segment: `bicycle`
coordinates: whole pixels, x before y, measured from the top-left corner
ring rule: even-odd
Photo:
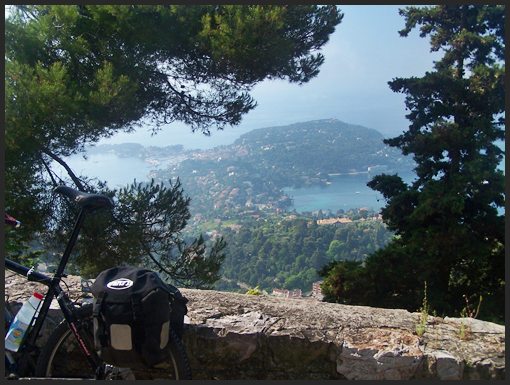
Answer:
[[[94,350],[92,304],[74,303],[60,285],[62,278],[66,277],[64,271],[87,214],[100,209],[113,209],[113,201],[105,195],[82,192],[65,186],[59,186],[53,191],[74,201],[80,209],[70,237],[54,275],[48,276],[8,259],[5,260],[5,268],[15,273],[25,276],[28,281],[38,282],[49,287],[39,308],[39,312],[30,325],[18,352],[6,352],[6,377],[13,379],[48,377],[57,378],[73,378],[107,380],[121,379],[125,380],[140,379],[191,379],[191,370],[183,343],[171,328],[170,333],[170,357],[167,361],[153,367],[144,369],[117,368],[104,362]],[[57,301],[64,319],[51,334],[43,347],[39,348],[36,343],[54,297]],[[6,308],[5,313],[6,333],[15,316]],[[15,224],[12,220],[8,221],[6,215],[6,224]]]

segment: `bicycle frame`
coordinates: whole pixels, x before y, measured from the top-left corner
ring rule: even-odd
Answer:
[[[94,371],[97,371],[100,366],[97,362],[94,355],[87,347],[76,326],[76,320],[71,302],[64,290],[60,286],[60,280],[65,277],[64,270],[68,262],[72,250],[75,245],[86,215],[87,209],[82,207],[78,216],[71,235],[53,278],[8,259],[5,260],[5,268],[21,275],[26,276],[29,281],[38,282],[47,286],[48,290],[42,303],[39,310],[39,314],[27,332],[19,351],[22,355],[19,370],[21,374],[26,373],[30,353],[36,349],[36,341],[41,330],[44,321],[48,313],[53,298],[56,298],[64,317],[76,339],[81,349]]]

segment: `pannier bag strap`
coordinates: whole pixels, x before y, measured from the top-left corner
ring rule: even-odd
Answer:
[[[144,317],[143,311],[140,298],[138,296],[134,295],[131,298],[131,303],[133,311],[133,320],[138,322],[139,321],[143,321]]]
[[[93,306],[93,316],[96,321],[94,322],[98,322],[102,325],[97,332],[97,335],[99,339],[99,344],[103,347],[108,346],[108,336],[104,326],[104,322],[100,316],[100,313],[106,294],[105,292],[101,292],[98,296]]]
[[[135,337],[133,342],[136,350],[140,350],[141,348],[140,344],[145,338],[145,330],[143,326],[144,324],[144,314],[140,298],[136,295],[131,296],[132,319],[134,329],[137,337]]]
[[[106,295],[106,292],[100,292],[93,306],[93,315],[94,317],[98,317],[100,313],[104,299]]]

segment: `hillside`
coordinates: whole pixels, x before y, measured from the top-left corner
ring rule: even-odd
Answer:
[[[267,216],[262,220],[245,218],[218,224],[211,228],[210,234],[221,234],[227,242],[226,256],[221,269],[222,280],[216,283],[215,288],[221,290],[246,292],[234,283],[239,282],[270,292],[274,289],[301,289],[303,293],[310,293],[313,283],[321,279],[317,272],[330,262],[340,260],[363,261],[367,255],[382,247],[394,236],[380,220],[363,211],[365,217],[352,221],[344,216],[345,224],[320,225],[315,218],[291,215],[281,215]]]
[[[411,161],[383,143],[383,136],[376,130],[331,119],[314,121],[283,126],[257,129],[243,135],[231,145],[189,153],[186,159],[171,168],[155,172],[156,179],[163,180],[179,177],[186,192],[192,199],[192,212],[211,217],[223,216],[225,218],[253,209],[275,211],[288,209],[292,203],[282,189],[286,187],[299,187],[317,185],[327,185],[330,181],[330,174],[368,172],[373,169],[377,172],[396,172],[413,168]]]
[[[392,170],[397,170],[403,168],[409,169],[410,162],[398,152],[384,144],[382,134],[373,129],[357,125],[348,124],[334,119],[327,119],[294,124],[286,126],[271,127],[254,130],[242,136],[234,142],[233,147],[241,147],[247,151],[246,160],[254,162],[264,169],[273,168],[296,175],[309,175],[360,172],[366,172],[369,167],[384,166]]]

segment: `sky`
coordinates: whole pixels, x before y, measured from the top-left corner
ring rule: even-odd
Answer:
[[[430,53],[429,38],[420,38],[416,29],[407,37],[400,37],[398,31],[404,27],[404,18],[398,14],[398,10],[406,5],[339,5],[344,17],[321,51],[325,57],[325,63],[321,66],[319,75],[303,85],[299,85],[283,80],[264,81],[256,85],[251,93],[257,102],[257,107],[245,115],[240,124],[233,127],[227,127],[222,131],[213,130],[209,137],[198,132],[192,133],[190,128],[183,123],[176,122],[166,126],[154,136],[147,127],[141,127],[131,133],[119,133],[112,137],[100,140],[99,144],[134,142],[144,145],[163,146],[181,144],[187,149],[208,148],[231,143],[242,134],[257,128],[284,125],[312,120],[335,118],[348,123],[361,125],[378,130],[386,137],[394,137],[406,130],[409,124],[405,116],[404,95],[392,92],[387,82],[397,77],[423,76],[425,72],[432,69],[434,60],[439,58],[439,53]]]
[[[266,81],[256,84],[251,94],[257,102],[257,107],[246,115],[238,126],[228,127],[221,131],[213,130],[209,137],[197,132],[192,134],[190,128],[181,123],[172,123],[152,137],[147,128],[142,127],[133,133],[120,133],[99,143],[111,143],[135,142],[145,145],[163,146],[183,143],[186,149],[207,148],[231,143],[241,134],[257,128],[284,125],[312,120],[334,118],[348,123],[361,125],[378,130],[386,137],[398,136],[410,125],[405,116],[404,96],[391,91],[387,83],[396,77],[423,76],[425,72],[432,69],[434,60],[439,58],[438,53],[430,53],[429,38],[420,38],[417,31],[412,31],[408,37],[400,37],[398,31],[404,27],[404,18],[397,13],[404,5],[344,5],[339,7],[345,16],[322,49],[325,59],[318,76],[301,86],[284,80]]]

